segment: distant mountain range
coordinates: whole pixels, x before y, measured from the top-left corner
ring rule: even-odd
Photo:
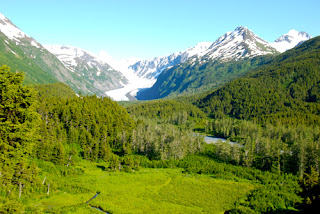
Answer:
[[[172,54],[168,56],[160,57],[156,57],[153,59],[140,61],[128,67],[140,76],[148,78],[156,78],[166,69],[181,63],[186,62],[189,58],[194,57],[203,58],[204,61],[210,59],[218,59],[226,61],[233,60],[237,60],[245,58],[251,58],[255,56],[280,53],[292,48],[304,41],[312,38],[308,33],[292,30],[288,33],[276,39],[272,44],[260,38],[247,28],[241,26],[232,31],[226,33],[214,42],[202,42],[193,47],[187,49],[187,50]]]
[[[158,77],[156,83],[151,88],[138,93],[137,99],[155,99],[165,97],[171,95],[178,95],[182,93],[197,93],[201,91],[211,89],[220,85],[227,81],[237,77],[258,66],[268,61],[268,57],[262,58],[258,56],[275,56],[311,38],[307,33],[292,30],[287,34],[280,37],[272,43],[267,42],[256,35],[246,27],[238,27],[233,31],[225,34],[212,43],[206,43],[207,48],[202,49],[189,57],[184,57],[184,62],[174,64],[175,60],[170,62],[171,67],[167,67],[167,70],[155,70],[144,68],[134,71],[139,73],[142,69],[146,74],[149,70],[149,76],[153,73],[161,73]],[[177,59],[181,58],[179,54],[173,54]],[[152,60],[147,63],[152,65]],[[136,65],[141,63],[139,61]]]
[[[213,88],[254,68],[268,61],[268,57],[259,58],[259,56],[274,56],[294,47],[311,38],[307,33],[292,30],[277,39],[272,43],[267,42],[256,35],[246,27],[237,27],[234,31],[228,32],[213,42],[202,42],[191,48],[166,56],[135,62],[126,66],[118,66],[104,59],[79,48],[62,45],[47,45],[43,46],[34,39],[23,32],[8,19],[0,13],[0,64],[7,64],[14,70],[22,70],[26,72],[26,84],[35,84],[61,82],[68,84],[73,90],[87,94],[96,94],[100,96],[110,96],[116,100],[125,100],[134,99],[135,95],[139,99],[152,99],[194,91],[198,88],[202,90]]]
[[[96,94],[99,96],[106,96],[104,92],[107,90],[123,87],[127,82],[126,78],[120,72],[113,69],[106,63],[98,60],[93,56],[86,52],[79,49],[73,49],[69,47],[61,47],[61,51],[63,50],[66,55],[61,54],[58,50],[57,54],[58,58],[34,39],[23,32],[8,19],[0,13],[0,64],[7,64],[14,70],[24,71],[26,75],[25,84],[41,84],[59,82],[67,83],[76,93],[80,92],[84,94]],[[47,46],[52,52],[59,49],[59,47]],[[70,61],[65,56],[69,54]],[[72,58],[70,55],[76,55]]]

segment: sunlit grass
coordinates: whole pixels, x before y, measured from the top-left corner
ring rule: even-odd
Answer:
[[[237,200],[244,197],[249,191],[254,189],[254,185],[250,183],[243,183],[213,179],[208,176],[202,175],[193,175],[183,174],[180,169],[143,169],[131,173],[119,172],[111,172],[103,171],[94,164],[90,163],[82,163],[81,167],[85,170],[84,174],[75,176],[61,177],[56,181],[63,187],[45,197],[40,198],[37,203],[41,203],[43,209],[52,212],[73,213],[84,213],[88,211],[89,207],[83,204],[91,198],[98,192],[101,192],[96,198],[89,202],[89,205],[101,208],[110,213],[222,213],[226,210],[231,209]],[[100,212],[95,210],[91,212]]]

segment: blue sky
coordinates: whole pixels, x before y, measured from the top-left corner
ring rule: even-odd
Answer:
[[[225,1],[205,0],[99,0],[86,1],[76,0],[0,0],[0,12],[6,16],[23,31],[34,38],[42,44],[59,44],[70,45],[88,50],[96,54],[103,50],[116,59],[132,57],[143,58],[151,58],[173,53],[195,45],[199,42],[208,41],[212,42],[228,31],[232,31],[238,26],[246,26],[256,34],[269,42],[286,33],[291,29],[307,32],[314,37],[320,35],[320,0],[306,0],[302,1],[286,0],[253,1],[249,0],[238,1],[234,0]]]

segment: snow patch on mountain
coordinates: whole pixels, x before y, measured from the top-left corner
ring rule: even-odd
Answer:
[[[86,53],[90,54],[82,49],[70,46],[62,45],[44,45],[45,48],[56,56],[70,71],[75,72],[76,67],[78,66],[78,62],[79,62],[77,59],[85,55],[85,53]]]
[[[216,40],[209,48],[206,52],[204,59],[208,59],[215,60],[217,59],[226,61],[231,60],[238,60],[243,58],[254,57],[259,55],[263,55],[275,53],[276,51],[268,42],[262,39],[256,35],[251,31],[248,28],[240,26],[235,29],[234,31],[228,32]]]
[[[140,61],[128,67],[131,69],[140,77],[146,78],[152,80],[156,79],[164,70],[176,65],[182,63],[186,62],[190,57],[198,55],[204,55],[201,53],[203,53],[211,46],[212,42],[203,42],[199,43],[195,46],[179,52],[171,54],[171,55],[160,57],[156,57],[153,59]]]
[[[304,32],[297,31],[293,29],[286,34],[276,39],[271,45],[280,52],[282,53],[299,45],[305,41],[311,39],[312,37],[308,34]]]
[[[17,46],[18,45],[24,45],[21,43],[21,39],[26,39],[31,41],[31,45],[37,47],[37,48],[41,48],[41,45],[32,38],[26,34],[17,27],[7,18],[2,14],[0,12],[0,32],[1,32],[7,36],[10,40],[15,42]]]
[[[14,25],[12,24],[10,20],[6,18],[3,14],[0,13],[0,28],[1,32],[5,34],[10,40],[14,40],[19,41],[18,39],[26,37],[28,37],[27,35]]]
[[[103,92],[120,88],[124,85],[128,83],[128,81],[122,73],[117,70],[113,68],[106,62],[99,57],[87,51],[80,48],[64,45],[45,45],[44,47],[53,54],[64,64],[66,68],[75,73],[91,81],[94,87],[98,89]]]

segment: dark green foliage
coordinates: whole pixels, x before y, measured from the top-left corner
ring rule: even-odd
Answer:
[[[35,111],[34,91],[29,87],[21,85],[24,77],[23,73],[11,73],[9,67],[3,66],[0,69],[0,138],[4,143],[8,143],[8,147],[3,149],[2,151],[7,151],[12,158],[11,152],[15,149],[22,149],[21,146],[24,147],[24,151],[19,152],[19,156],[31,153],[32,145],[37,138],[36,134],[37,128],[37,124],[39,121],[39,115]]]
[[[0,195],[4,195],[13,200],[15,200],[23,194],[25,195],[25,189],[29,192],[34,189],[37,189],[39,184],[38,175],[38,168],[33,162],[31,164],[34,148],[39,138],[38,134],[40,118],[36,111],[35,93],[29,86],[22,86],[24,75],[21,73],[15,73],[9,72],[10,69],[6,66],[2,66],[0,69],[0,188]],[[20,203],[4,201],[2,206],[0,206],[0,212],[13,212],[13,210],[21,212],[21,208]]]
[[[111,154],[111,150],[118,151],[123,151],[123,144],[128,143],[135,124],[124,108],[120,106],[109,98],[98,98],[95,96],[86,96],[82,97],[76,97],[72,99],[44,99],[38,109],[42,117],[41,132],[42,137],[41,142],[38,146],[37,153],[38,157],[42,159],[52,161],[58,164],[66,164],[67,158],[76,154],[85,159],[98,161],[98,159],[109,160]]]
[[[301,185],[303,189],[302,196],[304,199],[303,203],[301,206],[302,210],[306,213],[311,213],[315,210],[319,210],[320,206],[320,192],[319,173],[313,168],[311,168],[311,170],[309,174],[306,173],[304,177],[305,178],[301,180]]]
[[[215,116],[223,118],[207,122],[205,132],[231,139],[243,145],[243,147],[230,146],[226,143],[205,146],[201,138],[192,132],[194,121],[205,121],[205,115],[196,107],[176,101],[155,101],[129,106],[128,111],[137,118],[135,122],[124,108],[108,98],[99,98],[95,96],[85,96],[75,97],[71,89],[62,84],[45,85],[37,86],[39,103],[36,107],[36,93],[29,87],[22,86],[23,75],[7,72],[8,68],[3,66],[1,73],[0,116],[0,158],[1,162],[0,169],[0,212],[12,213],[23,212],[32,212],[37,209],[25,206],[27,196],[32,198],[38,195],[46,195],[50,185],[50,190],[54,195],[60,191],[66,191],[70,194],[90,193],[91,189],[76,182],[69,182],[69,178],[89,172],[104,171],[110,175],[115,171],[122,171],[131,176],[141,167],[168,168],[180,167],[184,169],[184,177],[195,173],[223,180],[231,180],[237,182],[246,182],[256,187],[246,198],[236,203],[234,207],[229,213],[245,213],[284,212],[297,206],[303,200],[298,196],[299,192],[304,198],[302,209],[308,210],[308,205],[315,206],[319,198],[318,184],[320,127],[295,126],[271,125],[267,122],[260,126],[258,122],[226,118],[224,113],[234,106],[222,106]],[[307,99],[302,102],[317,103],[317,88],[312,87],[312,102]],[[302,193],[296,176],[285,172],[297,174],[304,179]],[[171,182],[169,187],[174,190],[178,183]],[[252,78],[260,73],[251,73],[248,78]],[[22,194],[22,201],[18,202],[19,194]],[[301,96],[296,91],[294,96]]]
[[[231,80],[239,77],[249,71],[269,61],[274,56],[261,56],[250,59],[247,59],[239,61],[223,62],[209,59],[204,63],[197,58],[190,58],[187,62],[175,66],[162,72],[159,76],[156,83],[151,88],[141,92],[139,92],[137,98],[140,100],[144,100],[157,99],[169,96],[176,96],[182,94],[188,95],[193,94],[197,94],[204,91],[216,88],[221,85]]]
[[[299,124],[316,125],[320,125],[320,107],[318,93],[320,81],[320,38],[318,37],[304,43],[297,48],[291,50],[276,58],[269,64],[265,65],[243,78],[235,80],[214,92],[198,102],[199,107],[216,118],[218,118],[226,114],[241,119],[250,119],[265,124],[270,123],[274,124],[278,123],[295,125]]]

